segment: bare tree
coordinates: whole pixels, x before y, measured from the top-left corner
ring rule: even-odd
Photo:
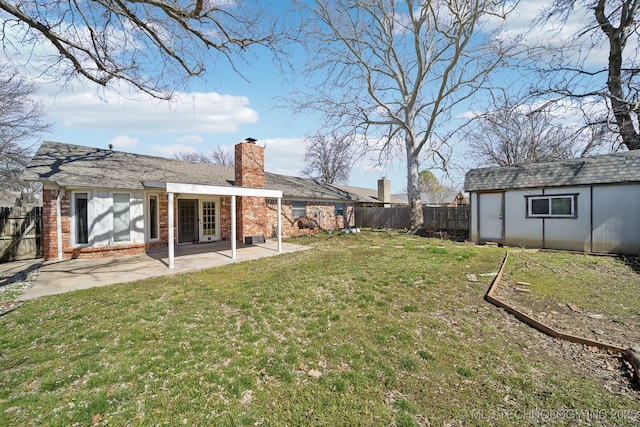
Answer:
[[[188,151],[186,152],[182,152],[174,154],[175,159],[187,161],[195,163],[213,163],[211,159],[205,154],[201,152],[194,152]]]
[[[198,163],[206,163],[217,164],[232,167],[234,166],[234,156],[225,146],[218,146],[212,150],[210,156],[202,152],[187,151],[174,154],[175,159]]]
[[[226,166],[233,167],[235,162],[234,155],[227,147],[223,146],[218,146],[212,150],[210,158],[212,163]]]
[[[411,229],[416,230],[424,223],[418,183],[418,171],[422,158],[435,157],[445,162],[444,148],[448,141],[456,108],[488,84],[489,73],[501,64],[508,46],[481,29],[490,15],[496,22],[509,12],[510,3],[496,0],[448,0],[428,1],[406,0],[316,0],[308,11],[315,21],[307,25],[307,39],[316,43],[306,49],[313,54],[308,71],[312,82],[322,78],[322,83],[297,98],[296,109],[318,111],[324,114],[329,129],[344,128],[371,144],[369,149],[379,149],[381,153],[393,153],[400,149],[406,160]]]
[[[354,156],[353,148],[354,144],[353,137],[346,135],[338,135],[335,131],[328,135],[319,132],[305,139],[306,148],[304,160],[305,162],[305,168],[301,171],[302,175],[328,184],[348,183],[350,173]]]
[[[41,135],[51,130],[51,124],[46,122],[44,108],[34,97],[38,88],[34,83],[23,78],[14,70],[5,65],[0,65],[0,191],[29,191],[31,186],[21,180],[22,173],[33,153],[33,147]]]
[[[0,12],[2,16],[2,42],[6,52],[8,48],[31,51],[30,62],[44,73],[60,81],[79,76],[103,86],[114,84],[118,81],[124,81],[145,92],[160,98],[169,98],[172,87],[184,81],[184,76],[199,76],[205,69],[205,62],[213,50],[236,70],[236,63],[246,57],[246,48],[255,45],[272,47],[278,36],[279,30],[260,0],[234,1],[191,0],[74,0],[0,0]],[[43,56],[34,46],[43,47],[50,52]]]
[[[638,35],[640,0],[554,0],[553,4],[541,17],[542,22],[557,18],[563,23],[567,23],[572,14],[588,12],[592,17],[573,37],[561,46],[552,45],[552,55],[546,54],[547,67],[542,70],[548,87],[538,84],[535,93],[544,95],[551,93],[580,100],[590,97],[600,97],[607,101],[610,117],[587,117],[587,122],[601,127],[606,124],[613,124],[614,130],[622,144],[629,150],[640,149],[640,98],[639,94],[640,84],[639,39]],[[607,65],[601,66],[594,65],[594,58],[598,58],[608,51]]]
[[[477,116],[474,122],[466,133],[466,138],[469,156],[476,159],[478,164],[486,166],[503,166],[521,163],[527,163],[575,157],[580,152],[576,142],[584,133],[566,127],[559,123],[557,118],[553,116],[549,110],[550,106],[546,106],[538,108],[530,106],[512,104],[505,102],[501,107]]]

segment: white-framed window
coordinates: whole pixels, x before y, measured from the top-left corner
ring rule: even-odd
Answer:
[[[577,218],[577,194],[564,194],[562,195],[552,195],[530,196],[526,196],[527,206],[527,218]]]
[[[128,242],[131,240],[130,231],[131,226],[130,213],[130,193],[113,193],[113,242]]]
[[[148,204],[148,233],[149,240],[157,240],[159,237],[159,199],[158,195],[149,195]]]
[[[86,192],[74,192],[72,197],[73,201],[73,235],[74,239],[73,243],[76,245],[85,245],[89,243],[89,231],[88,210],[89,194]]]
[[[297,218],[306,217],[306,201],[298,201],[294,200],[293,202],[292,200],[292,214],[293,218]]]

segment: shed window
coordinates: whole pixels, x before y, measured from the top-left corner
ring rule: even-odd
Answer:
[[[295,218],[306,217],[306,202],[304,201],[292,201],[292,216]]]
[[[577,194],[571,195],[536,196],[527,196],[527,217],[535,218],[542,217],[573,218],[577,217],[577,211],[576,207],[577,203]]]

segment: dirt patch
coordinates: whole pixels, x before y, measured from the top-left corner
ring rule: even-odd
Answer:
[[[494,297],[532,318],[560,332],[602,342],[626,349],[640,342],[640,316],[618,316],[614,318],[597,313],[593,313],[583,308],[551,301],[540,301],[532,297],[531,293],[526,284],[518,284],[504,281],[495,290]],[[550,337],[540,332],[534,335],[522,334],[521,339],[531,342],[535,357],[542,359],[549,357],[564,359],[580,372],[601,382],[608,391],[615,394],[624,394],[632,396],[640,402],[640,387],[634,376],[634,369],[621,355],[613,354],[603,350]]]
[[[613,317],[590,311],[584,308],[562,303],[539,301],[530,297],[531,291],[525,286],[515,284],[503,283],[496,289],[495,296],[499,299],[506,302],[511,306],[560,332],[574,335],[610,344],[627,349],[634,344],[640,344],[640,316],[635,315],[617,315]]]

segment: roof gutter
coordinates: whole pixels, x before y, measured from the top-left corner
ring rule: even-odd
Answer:
[[[247,196],[271,198],[283,198],[283,193],[279,190],[272,190],[243,187],[228,187],[194,184],[187,184],[164,182],[142,182],[144,188],[150,188],[163,189],[169,193],[200,194],[226,196]]]

